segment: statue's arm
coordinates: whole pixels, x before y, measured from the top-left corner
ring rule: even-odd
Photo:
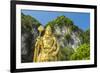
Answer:
[[[55,36],[53,39],[53,43],[54,42],[52,47],[49,52],[52,53],[53,56],[57,55],[57,54],[59,51],[59,46],[57,42]]]
[[[54,40],[54,47],[55,45],[54,52],[51,54],[54,56],[58,54],[59,50],[59,45],[55,37]]]
[[[39,47],[40,49],[40,42],[39,44],[40,40],[40,37],[38,37],[35,44],[34,56],[33,61],[36,62],[37,62],[37,58],[39,54],[39,49],[40,51]]]
[[[56,48],[55,49],[57,50],[53,50],[55,51],[51,54],[54,56],[56,56],[57,55],[59,51],[59,46],[57,42],[56,44]]]

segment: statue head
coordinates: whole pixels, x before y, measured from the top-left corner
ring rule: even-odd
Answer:
[[[49,37],[52,33],[52,30],[50,25],[48,25],[45,30],[45,35],[49,35]]]

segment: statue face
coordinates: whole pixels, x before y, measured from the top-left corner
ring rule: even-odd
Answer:
[[[51,27],[49,26],[48,25],[45,31],[45,35],[49,35],[49,37],[52,33]]]
[[[47,30],[46,29],[45,34],[50,36],[52,33],[51,31]]]

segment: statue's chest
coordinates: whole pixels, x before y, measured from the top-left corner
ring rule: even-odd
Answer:
[[[51,38],[45,38],[43,39],[44,47],[51,47],[53,44],[53,39]]]

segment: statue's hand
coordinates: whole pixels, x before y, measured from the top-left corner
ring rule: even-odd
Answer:
[[[52,56],[56,56],[58,54],[59,50],[59,46],[57,46],[53,48]]]
[[[40,41],[41,37],[37,37],[37,40],[35,41]]]

